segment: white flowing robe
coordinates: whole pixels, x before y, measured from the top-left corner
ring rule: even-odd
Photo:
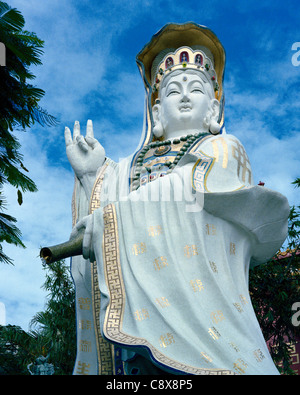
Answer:
[[[249,160],[242,145],[234,136],[226,134],[207,138],[192,148],[170,175],[157,179],[129,193],[128,180],[131,158],[117,164],[107,159],[96,180],[89,209],[81,186],[77,182],[77,191],[74,197],[74,222],[91,211],[93,219],[93,251],[97,263],[91,263],[79,256],[72,259],[72,273],[76,288],[77,316],[77,344],[78,350],[74,374],[123,374],[124,365],[121,357],[134,358],[135,352],[143,356],[161,369],[171,373],[204,374],[279,374],[269,353],[250,300],[248,288],[249,266],[264,263],[279,249],[286,237],[289,206],[285,197],[264,187],[253,186]]]

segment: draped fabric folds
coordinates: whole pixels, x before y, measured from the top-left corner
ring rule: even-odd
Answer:
[[[77,257],[72,259],[72,272],[76,287],[77,317],[77,357],[74,374],[131,374],[160,371],[178,374],[279,374],[270,356],[251,303],[248,288],[248,275],[250,266],[266,262],[280,247],[286,236],[289,206],[285,197],[264,187],[253,185],[250,165],[246,156],[242,157],[243,147],[235,137],[224,134],[196,143],[178,165],[174,172],[130,192],[127,184],[131,157],[118,164],[108,159],[98,174],[89,206],[79,182],[76,183],[73,205],[74,223],[89,212],[93,221],[93,251],[96,263]],[[154,370],[148,369],[144,366],[153,366]]]

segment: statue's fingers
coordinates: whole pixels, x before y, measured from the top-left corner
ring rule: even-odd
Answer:
[[[81,135],[77,136],[76,141],[77,142],[79,147],[80,147],[82,151],[87,152],[89,148],[88,149],[88,145],[87,143],[83,137],[84,136]]]
[[[67,147],[73,143],[72,136],[70,129],[67,127],[65,127],[65,129],[64,134],[66,147]]]
[[[97,139],[94,138],[89,136],[87,136],[86,135],[85,140],[89,146],[93,149],[98,145],[100,145],[100,144]]]
[[[78,121],[75,121],[73,132],[73,141],[75,142],[80,135],[80,125]]]
[[[76,236],[77,238],[77,236],[79,232],[79,227],[78,229],[77,224],[72,230],[70,236],[70,240],[74,239]]]
[[[86,137],[89,137],[94,138],[93,125],[92,120],[88,120],[87,122],[86,133]]]
[[[88,216],[84,217],[79,221],[79,222],[75,224],[70,235],[70,240],[73,239],[78,236],[78,235],[82,230],[83,229],[85,230],[87,226],[87,222]]]
[[[85,231],[82,246],[82,250],[83,256],[86,260],[87,259],[90,257],[92,244],[93,226],[93,217],[91,216],[87,216],[89,217],[85,217]]]

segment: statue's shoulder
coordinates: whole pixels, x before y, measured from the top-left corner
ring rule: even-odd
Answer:
[[[200,140],[199,144],[195,147],[194,152],[202,152],[202,153],[212,157],[217,158],[224,155],[227,159],[234,158],[241,155],[245,157],[247,156],[245,149],[243,145],[239,139],[235,136],[231,134],[225,133],[221,134],[208,136],[201,141]]]
[[[242,145],[241,141],[234,135],[227,133],[223,133],[221,134],[208,136],[201,141],[200,142],[197,148],[202,149],[207,146],[208,146],[220,143],[223,144],[225,143],[230,146],[237,144]]]
[[[208,136],[200,142],[193,154],[198,158],[199,162],[196,162],[199,169],[204,167],[205,163],[208,170],[209,168],[209,178],[207,170],[207,182],[206,186],[207,190],[212,191],[229,190],[235,190],[252,184],[252,174],[250,162],[244,147],[238,138],[232,134],[223,133],[223,134],[212,136]]]

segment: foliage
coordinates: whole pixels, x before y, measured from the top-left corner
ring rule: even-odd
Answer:
[[[37,338],[34,333],[28,333],[17,326],[8,325],[6,326],[0,326],[0,375],[24,375],[28,374],[27,365],[35,359],[35,356],[39,355],[42,351],[41,339]]]
[[[36,122],[43,126],[56,124],[57,120],[38,105],[45,92],[29,83],[35,77],[30,70],[30,66],[41,65],[42,50],[44,43],[33,33],[24,30],[25,21],[21,13],[4,2],[0,2],[0,42],[4,44],[6,49],[6,65],[0,67],[0,188],[0,262],[12,263],[11,259],[3,253],[2,242],[12,243],[18,246],[25,247],[21,240],[21,231],[15,226],[16,218],[3,213],[6,203],[3,193],[3,184],[8,183],[17,188],[17,199],[20,206],[23,201],[22,192],[28,191],[33,192],[37,190],[35,183],[23,172],[29,172],[22,162],[23,158],[20,152],[20,144],[13,132],[17,130],[25,131],[25,128],[30,127]]]
[[[45,266],[46,274],[46,280],[43,287],[49,294],[45,311],[39,313],[32,319],[31,328],[36,327],[35,331],[38,335],[43,337],[44,341],[45,353],[49,355],[49,363],[52,363],[56,369],[56,374],[71,374],[74,366],[76,354],[76,349],[75,294],[73,282],[70,276],[69,268],[62,260]]]
[[[299,302],[300,276],[300,206],[293,206],[290,210],[288,225],[287,252],[289,252],[284,259],[280,259],[276,256],[264,265],[257,266],[250,271],[250,290],[253,306],[257,314],[262,331],[266,340],[271,345],[271,355],[279,370],[284,374],[293,374],[290,365],[290,348],[289,344],[300,338],[300,327],[293,326],[292,321],[292,306],[295,302]],[[300,188],[300,179],[298,177],[293,184]]]
[[[37,313],[31,321],[30,330],[28,333],[18,327],[9,325],[5,327],[0,327],[0,374],[16,374],[20,375],[29,374],[27,367],[30,363],[34,363],[39,356],[48,357],[47,363],[54,364],[56,375],[67,375],[72,374],[76,355],[76,335],[75,312],[75,295],[73,283],[70,275],[68,266],[62,260],[45,267],[46,273],[46,279],[43,288],[49,292],[45,308],[45,311]]]
[[[5,241],[8,243],[25,248],[25,247],[21,240],[21,233],[15,224],[17,220],[13,217],[9,215],[2,212],[5,208],[6,205],[6,201],[2,194],[1,185],[0,186],[0,243]],[[12,263],[11,259],[4,253],[1,244],[0,245],[0,262]],[[1,181],[1,169],[0,171],[0,183]],[[0,160],[1,162],[1,157]]]
[[[300,206],[292,206],[291,209],[289,218],[288,239],[287,237],[288,243],[288,248],[291,249],[299,249],[300,243]],[[300,178],[298,178],[291,184],[294,184],[296,188],[300,188]]]
[[[292,325],[292,318],[293,312],[291,308],[294,303],[299,301],[300,273],[300,256],[293,255],[287,259],[273,260],[264,265],[260,265],[251,271],[250,282],[250,287],[253,306],[257,314],[260,325],[266,341],[272,345],[271,350],[271,354],[274,361],[277,365],[282,364],[284,365],[278,368],[285,374],[291,374],[289,354],[291,349],[287,343],[293,342],[296,336],[300,334],[298,329]]]

